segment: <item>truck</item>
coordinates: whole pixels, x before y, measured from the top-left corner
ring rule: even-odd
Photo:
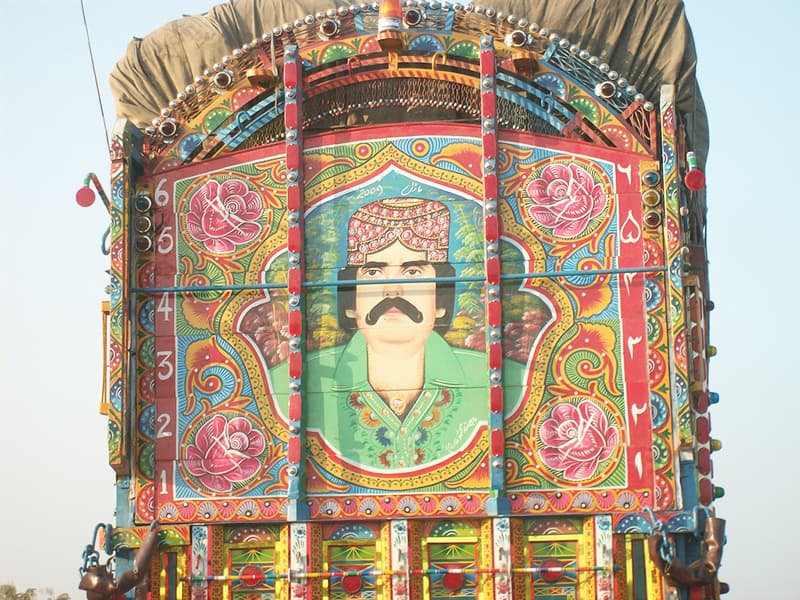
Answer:
[[[710,389],[709,293],[706,248],[707,119],[696,77],[693,38],[682,3],[665,0],[504,0],[497,7],[444,0],[304,1],[234,0],[172,22],[131,43],[110,77],[118,119],[112,137],[109,194],[91,173],[76,198],[87,206],[99,192],[109,213],[104,385],[100,411],[108,418],[108,459],[116,480],[115,523],[98,525],[84,553],[80,587],[90,600],[126,595],[167,600],[324,599],[717,599],[728,587],[718,579],[726,528],[713,503],[725,492],[713,480],[710,408],[719,398]]]

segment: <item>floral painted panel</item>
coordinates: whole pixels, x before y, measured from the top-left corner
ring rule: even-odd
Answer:
[[[288,496],[298,493],[312,518],[356,518],[486,514],[491,456],[504,455],[505,479],[501,487],[513,512],[543,513],[628,510],[651,503],[653,475],[647,370],[639,161],[637,155],[560,140],[539,148],[531,136],[515,134],[501,144],[498,158],[500,238],[498,284],[486,266],[481,146],[474,130],[465,125],[459,135],[417,136],[412,126],[391,141],[382,129],[305,139],[302,228],[289,227],[281,147],[240,152],[203,169],[198,166],[162,173],[153,182],[161,233],[156,244],[154,314],[154,483],[140,488],[141,506],[167,521],[181,522],[188,513],[200,520],[283,519]],[[289,473],[287,456],[302,456],[301,489],[289,490],[298,473]],[[489,435],[490,420],[502,418],[504,438]],[[502,315],[487,314],[488,299],[501,299]],[[301,264],[302,286],[291,280]]]

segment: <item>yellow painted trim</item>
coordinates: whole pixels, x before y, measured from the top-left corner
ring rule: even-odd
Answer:
[[[451,537],[430,537],[422,539],[422,567],[426,570],[431,568],[429,558],[428,547],[430,544],[453,543],[469,543],[476,544],[478,549],[478,556],[475,562],[479,569],[481,565],[481,550],[478,536],[467,536]],[[423,584],[423,598],[431,598],[430,578],[429,575],[421,575]],[[482,592],[480,582],[482,573],[476,573],[476,583],[475,587],[478,600],[482,597]]]
[[[591,519],[586,519],[583,524],[582,532],[560,534],[532,535],[526,535],[524,538],[523,553],[526,566],[531,566],[534,558],[531,553],[531,542],[556,542],[563,541],[576,542],[576,566],[580,567],[595,563],[592,559],[594,555],[593,546],[594,541],[592,535],[586,533],[587,522],[591,523]],[[575,571],[575,586],[578,599],[584,598],[589,599],[594,598],[594,586],[595,572]],[[525,600],[534,600],[533,584],[526,576],[525,595]]]
[[[107,417],[110,404],[108,401],[108,382],[109,378],[108,365],[109,347],[108,349],[109,340],[110,314],[111,314],[110,301],[106,300],[101,302],[102,351],[102,372],[101,395],[99,407],[99,413]]]
[[[665,594],[662,575],[656,565],[651,561],[647,547],[647,536],[641,534],[625,535],[625,555],[626,569],[625,573],[626,583],[626,597],[633,598],[634,591],[633,570],[633,557],[632,540],[641,540],[643,544],[643,552],[644,568],[646,580],[645,585],[648,600],[664,600]]]

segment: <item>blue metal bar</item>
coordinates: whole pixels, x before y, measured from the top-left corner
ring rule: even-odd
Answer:
[[[623,269],[606,269],[530,272],[524,273],[502,274],[499,278],[504,281],[512,281],[525,279],[570,277],[577,276],[594,276],[608,274],[654,273],[667,271],[668,267],[636,267]],[[401,278],[374,280],[359,280],[355,279],[331,281],[306,282],[302,284],[304,288],[333,287],[395,283],[402,283],[409,284],[413,283],[472,282],[482,282],[486,280],[484,276],[436,277],[412,279]],[[179,293],[185,292],[198,293],[205,292],[286,289],[289,285],[285,283],[263,283],[261,284],[240,284],[197,286],[149,287],[138,287],[130,288],[130,292],[139,293],[162,293],[166,292]]]

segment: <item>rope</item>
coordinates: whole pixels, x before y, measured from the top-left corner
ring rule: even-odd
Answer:
[[[92,72],[96,90],[105,137],[107,147],[110,157],[111,153],[110,139],[106,123],[106,118],[103,106],[93,53],[88,25],[84,4],[84,0],[81,0],[81,9],[89,54]]]

